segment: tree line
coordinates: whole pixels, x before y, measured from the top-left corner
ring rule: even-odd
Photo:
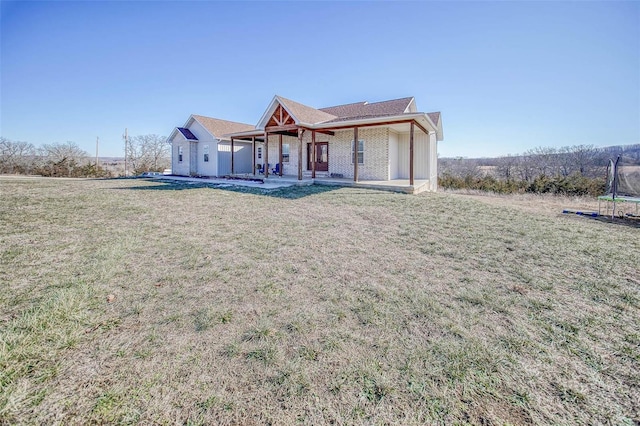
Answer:
[[[553,193],[567,195],[602,195],[605,191],[608,160],[622,154],[627,161],[640,165],[640,144],[597,148],[592,145],[578,145],[559,148],[547,147],[539,147],[531,149],[520,155],[476,159],[456,158],[439,158],[439,185],[444,188],[457,189],[470,189],[504,193],[524,192],[541,193]]]
[[[117,173],[104,166],[95,163],[95,157],[91,157],[89,153],[82,149],[74,142],[43,144],[39,146],[23,141],[14,141],[0,136],[0,173],[7,174],[14,174],[37,175],[52,177],[112,177],[124,173]],[[126,144],[125,154],[129,169],[134,175],[150,171],[162,171],[171,165],[171,148],[165,137],[153,134],[134,136]]]

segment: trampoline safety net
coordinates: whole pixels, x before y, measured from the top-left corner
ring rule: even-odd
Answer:
[[[637,163],[630,159],[626,159],[622,156],[619,156],[616,161],[610,160],[607,171],[607,194],[614,198],[621,197],[640,198],[640,167]]]

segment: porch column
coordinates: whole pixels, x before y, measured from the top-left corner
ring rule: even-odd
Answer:
[[[304,129],[298,128],[298,176],[298,180],[302,180],[303,173],[302,170],[302,158],[303,160],[302,149],[303,145],[302,141],[303,137]]]
[[[252,160],[253,174],[255,177],[256,173],[256,151],[255,136],[253,136],[252,139],[252,149],[253,153]]]
[[[414,121],[411,121],[410,126],[409,150],[409,182],[412,187],[414,184]]]
[[[353,151],[354,173],[354,182],[358,182],[358,145],[359,147],[358,140],[358,127],[354,127],[354,134]]]
[[[436,131],[429,131],[428,135],[429,143],[429,166],[430,186],[432,191],[437,191],[438,186],[437,159],[437,135]]]
[[[234,139],[232,136],[231,138],[230,146],[231,150],[231,175],[235,174],[234,173]]]
[[[316,160],[317,162],[316,147],[315,143],[316,141],[316,134],[315,130],[312,130],[312,146],[311,150],[312,178],[315,179],[316,177]]]
[[[282,134],[279,134],[279,176],[282,176],[283,172],[282,170],[283,166],[283,138]]]

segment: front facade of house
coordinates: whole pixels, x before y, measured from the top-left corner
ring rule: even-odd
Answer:
[[[276,95],[256,126],[192,115],[184,126],[173,131],[169,139],[172,145],[172,169],[174,175],[193,176],[265,175],[294,176],[301,180],[305,178],[345,178],[355,181],[392,181],[407,180],[411,187],[417,182],[434,192],[437,188],[437,142],[443,139],[440,113],[422,113],[417,111],[414,97],[374,103],[362,102],[319,109],[315,109]]]

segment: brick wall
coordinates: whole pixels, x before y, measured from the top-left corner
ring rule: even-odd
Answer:
[[[359,180],[389,180],[389,129],[385,127],[379,128],[364,128],[359,130],[359,139],[364,141],[364,164],[359,164]],[[353,178],[353,164],[351,158],[351,143],[353,139],[353,129],[335,132],[334,137],[316,132],[316,142],[329,142],[328,148],[329,152],[329,173],[341,174],[347,178]],[[296,176],[298,172],[298,151],[299,143],[297,137],[283,136],[283,144],[289,143],[290,149],[290,161],[283,164],[283,174]],[[273,169],[279,160],[279,150],[278,135],[269,135],[269,154],[268,161]],[[307,171],[307,147],[312,138],[311,131],[304,131],[302,147],[302,172]],[[263,147],[263,159],[256,159],[257,164],[265,163],[264,145],[258,145]]]
[[[283,145],[289,144],[290,157],[289,162],[283,162],[283,174],[288,175],[297,175],[298,171],[298,138],[284,135],[283,138]],[[271,166],[269,173],[272,173],[272,170],[279,161],[279,137],[276,133],[269,135],[269,146],[268,161]],[[256,156],[256,164],[261,164],[265,163],[264,148],[264,144],[256,144],[263,147],[263,158],[258,160]],[[306,151],[303,146],[303,171],[306,166]]]
[[[379,128],[363,128],[359,129],[358,138],[364,141],[364,163],[358,165],[358,175],[360,180],[389,180],[389,129],[385,127]],[[352,162],[351,147],[354,133],[352,129],[342,131],[337,131],[333,137],[330,137],[329,150],[329,172],[343,175],[344,177],[353,178],[354,166]]]

